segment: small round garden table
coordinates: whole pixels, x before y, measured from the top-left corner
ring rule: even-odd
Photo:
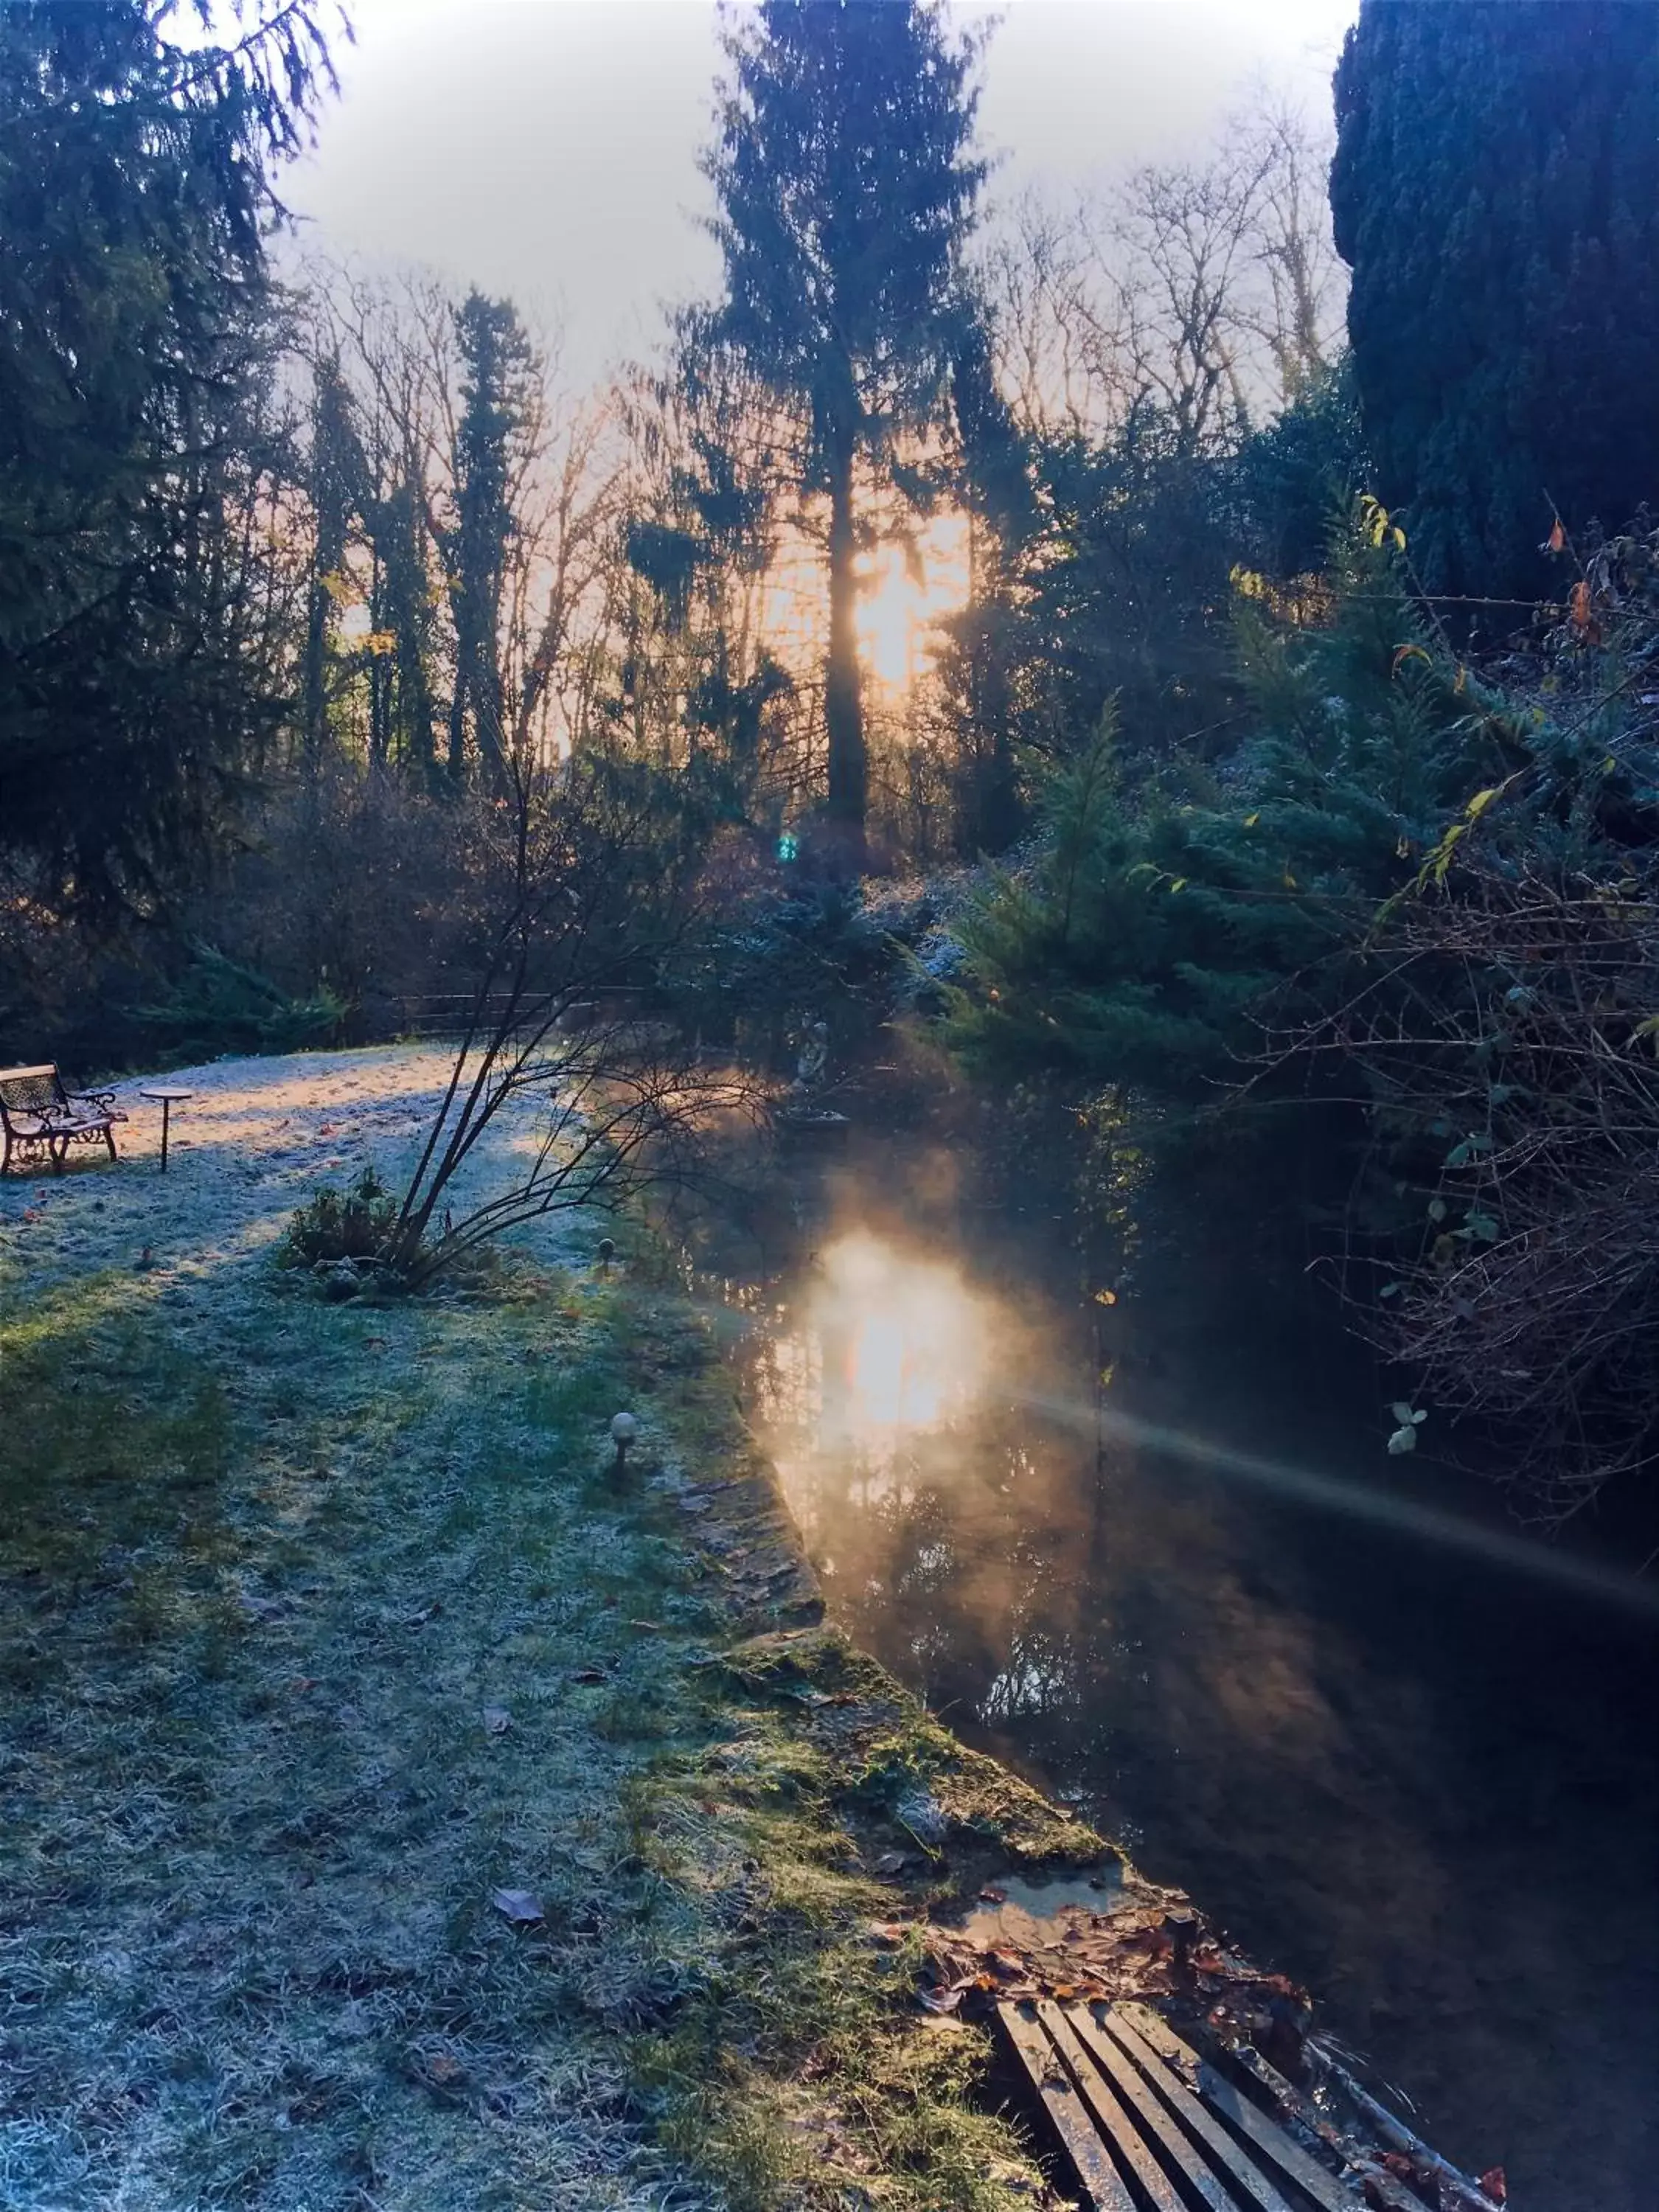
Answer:
[[[164,1175],[167,1170],[170,1108],[173,1103],[187,1101],[194,1097],[193,1090],[176,1087],[155,1086],[141,1088],[139,1095],[146,1099],[162,1103],[163,1119],[161,1159],[161,1170]]]

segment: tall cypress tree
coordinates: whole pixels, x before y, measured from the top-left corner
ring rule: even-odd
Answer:
[[[727,290],[716,328],[802,422],[802,488],[829,495],[829,637],[824,678],[830,815],[860,842],[867,805],[867,766],[855,625],[859,528],[854,486],[860,460],[890,468],[902,440],[942,418],[961,320],[958,270],[985,167],[969,155],[975,110],[972,45],[947,38],[938,11],[911,0],[765,0],[750,25],[733,33],[720,137],[704,161],[720,204],[714,229],[724,252]]]
[[[1659,354],[1659,9],[1648,0],[1503,0],[1503,4],[1446,4],[1446,0],[1364,0],[1338,68],[1332,202],[1338,248],[1353,271],[1348,319],[1358,391],[1384,500],[1406,510],[1419,572],[1438,591],[1532,594],[1551,585],[1536,550],[1558,509],[1568,526],[1623,524],[1642,501],[1659,500],[1659,409],[1653,380]]]
[[[528,426],[534,353],[511,301],[489,299],[474,289],[456,313],[458,340],[465,369],[455,460],[455,523],[442,535],[456,637],[456,665],[449,724],[449,767],[458,781],[465,771],[469,718],[476,750],[490,781],[498,780],[504,765],[499,626],[502,591],[514,520],[511,505],[514,476]]]
[[[242,526],[270,451],[263,404],[278,332],[265,259],[273,167],[300,145],[330,69],[314,7],[255,0],[234,47],[170,42],[165,0],[9,0],[0,9],[0,840],[46,896],[110,905],[145,895],[213,820],[223,787],[283,712],[278,672],[267,651],[270,604],[257,532]]]
[[[367,503],[368,471],[337,353],[322,357],[314,363],[309,485],[314,530],[302,675],[302,723],[307,763],[313,776],[322,760],[327,737],[327,650],[332,592],[343,567],[353,519],[362,515]]]

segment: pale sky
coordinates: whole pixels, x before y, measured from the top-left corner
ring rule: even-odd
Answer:
[[[721,62],[712,0],[347,0],[358,43],[337,52],[343,95],[323,119],[318,150],[286,175],[283,197],[305,217],[307,247],[374,262],[412,263],[515,298],[538,324],[562,325],[566,373],[585,384],[621,355],[647,349],[660,331],[662,305],[714,289],[718,258],[694,219],[708,204],[695,158],[710,134],[714,81]],[[980,130],[986,151],[1005,157],[992,189],[1000,198],[1036,181],[1064,188],[1096,173],[1195,152],[1255,80],[1265,78],[1322,120],[1328,112],[1330,70],[1358,0],[1005,0],[985,66]],[[985,12],[963,4],[959,21]]]

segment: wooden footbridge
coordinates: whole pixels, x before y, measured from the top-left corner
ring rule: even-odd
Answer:
[[[1362,2146],[1252,2051],[1201,2056],[1151,2007],[1135,2002],[1064,2002],[1042,1996],[997,2003],[998,2021],[1091,2212],[1501,2212],[1503,2180],[1497,2174],[1472,2184],[1343,2075],[1346,2091],[1362,2100],[1371,2144]]]

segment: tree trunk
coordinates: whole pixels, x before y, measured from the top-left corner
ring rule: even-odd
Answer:
[[[499,673],[487,655],[481,655],[472,685],[476,736],[480,767],[486,787],[495,795],[500,796],[507,787],[507,756],[503,727],[504,710],[502,687]]]
[[[370,683],[369,754],[372,763],[383,768],[389,756],[392,703],[392,665],[378,648],[378,641],[386,627],[387,585],[386,570],[377,549],[373,558],[370,595],[371,642],[368,668]]]
[[[855,617],[858,584],[854,568],[855,543],[853,477],[854,440],[851,427],[838,425],[832,434],[830,457],[830,523],[829,542],[830,627],[824,701],[828,757],[828,811],[830,820],[853,832],[857,860],[860,861],[867,802],[867,761],[863,723]]]
[[[448,737],[448,771],[453,784],[459,787],[465,778],[465,712],[468,659],[465,648],[458,646],[453,690],[449,715]]]
[[[326,728],[325,667],[326,629],[330,601],[319,575],[314,573],[309,585],[307,632],[302,681],[302,725],[307,773],[315,781],[323,754]]]

